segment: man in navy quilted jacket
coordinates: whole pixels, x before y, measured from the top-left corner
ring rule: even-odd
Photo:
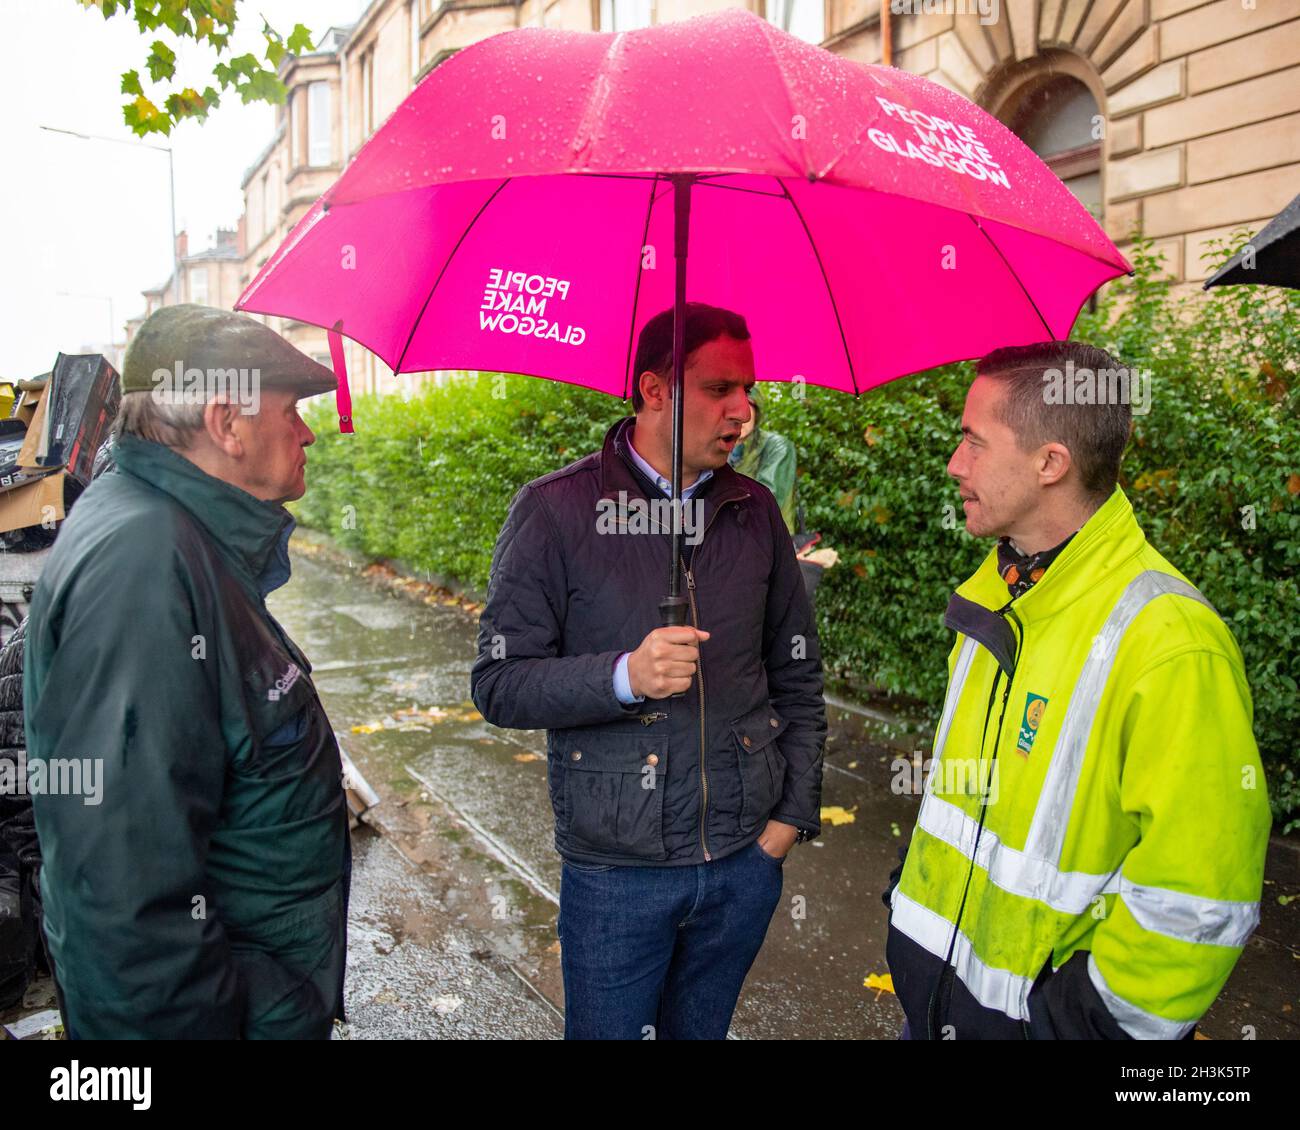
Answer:
[[[494,725],[547,730],[550,792],[563,868],[559,922],[568,1038],[647,1039],[725,1038],[740,990],[781,897],[783,861],[794,843],[818,835],[825,715],[817,631],[779,504],[767,488],[727,466],[749,410],[754,364],[748,328],[739,314],[694,302],[686,314],[682,465],[683,543],[680,565],[689,602],[688,626],[661,628],[658,608],[670,562],[672,310],[650,319],[637,340],[633,416],[611,426],[601,450],[528,484],[516,495],[496,545],[470,689],[478,709]]]

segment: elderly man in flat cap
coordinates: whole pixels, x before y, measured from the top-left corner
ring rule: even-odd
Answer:
[[[125,358],[114,448],[117,468],[91,485],[61,531],[31,603],[24,688],[29,769],[48,778],[33,803],[43,858],[45,928],[68,1034],[75,1038],[327,1038],[342,1007],[350,846],[339,750],[301,652],[267,610],[265,597],[289,578],[288,539],[294,523],[283,503],[304,495],[305,448],[316,438],[297,413],[297,400],[336,388],[333,374],[249,317],[182,304],[158,310],[142,325]]]

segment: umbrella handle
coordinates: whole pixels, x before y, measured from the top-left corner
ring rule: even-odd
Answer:
[[[660,600],[659,607],[663,627],[685,626],[687,620],[688,598],[680,595],[669,595]],[[669,698],[679,698],[684,696],[686,691],[673,693]]]

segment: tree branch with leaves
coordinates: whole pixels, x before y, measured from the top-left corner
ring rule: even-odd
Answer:
[[[139,68],[128,70],[121,75],[121,93],[128,97],[122,106],[125,124],[139,137],[156,132],[169,135],[173,127],[189,117],[201,120],[220,103],[221,92],[234,91],[245,104],[257,101],[275,104],[285,101],[286,89],[277,72],[284,58],[313,50],[312,33],[303,23],[296,24],[287,40],[263,18],[262,33],[265,45],[262,59],[250,52],[231,56],[231,39],[239,17],[234,0],[77,0],[83,7],[97,9],[106,20],[120,14],[131,16],[143,36],[164,30],[176,38],[210,46],[218,57],[211,71],[216,85],[207,84],[201,92],[176,80],[176,51],[161,39],[153,40],[143,66],[151,83],[162,88],[160,93],[145,94]]]

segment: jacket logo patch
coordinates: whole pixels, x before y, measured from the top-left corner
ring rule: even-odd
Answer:
[[[276,702],[293,687],[302,672],[295,664],[290,663],[286,671],[267,692],[268,701]]]
[[[1028,693],[1023,717],[1019,732],[1017,743],[1017,749],[1026,755],[1030,753],[1035,738],[1048,701],[1045,697],[1032,693]]]

